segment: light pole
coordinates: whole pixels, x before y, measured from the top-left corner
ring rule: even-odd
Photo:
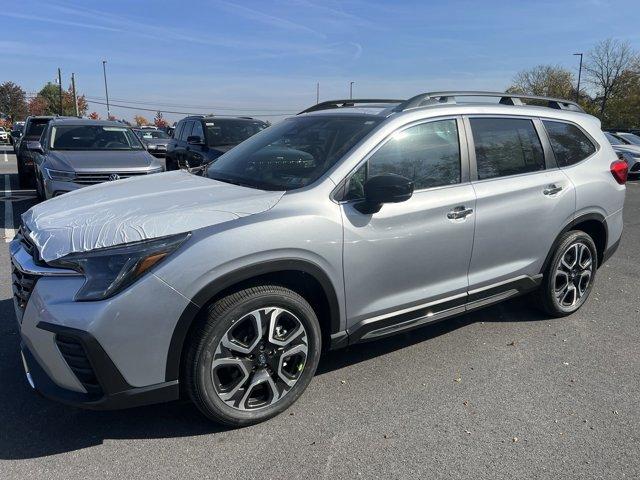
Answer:
[[[579,98],[580,87],[581,75],[583,59],[583,53],[575,53],[572,55],[580,57],[579,70],[577,85],[576,94],[576,102],[578,102]]]
[[[79,115],[78,105],[77,98],[75,82],[75,74],[73,73],[71,74],[72,92],[73,96],[74,108],[75,116],[78,117]]]
[[[353,89],[354,81],[351,81],[350,84],[350,97],[348,98],[352,99],[353,97]]]
[[[316,104],[320,103],[319,102],[320,85],[318,81],[317,83],[316,94]]]
[[[61,70],[62,69],[58,68],[58,74],[59,94],[59,115],[62,116],[63,114],[63,95],[61,79]]]
[[[107,83],[106,70],[106,60],[102,60],[103,68],[103,72],[104,78],[105,90],[107,109],[107,119],[109,119],[111,115],[110,114],[109,100]]]

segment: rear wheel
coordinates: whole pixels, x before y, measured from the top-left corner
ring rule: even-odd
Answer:
[[[537,293],[539,304],[548,314],[558,317],[566,316],[576,311],[584,304],[592,290],[597,267],[597,250],[591,236],[581,231],[569,231],[561,238],[553,258],[545,273],[542,285]]]
[[[318,364],[321,347],[321,338],[318,320],[311,306],[298,294],[281,286],[269,285],[244,289],[220,299],[209,308],[207,315],[192,333],[185,360],[185,385],[192,400],[205,415],[214,420],[231,426],[242,426],[260,422],[279,414],[295,402],[311,381]]]

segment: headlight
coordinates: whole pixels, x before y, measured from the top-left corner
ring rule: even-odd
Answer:
[[[46,171],[49,178],[56,181],[73,181],[76,176],[75,172],[63,171],[45,168]]]
[[[83,274],[86,279],[84,284],[77,294],[75,300],[79,301],[102,300],[114,295],[134,282],[161,261],[172,253],[189,237],[190,233],[181,234],[145,241],[137,242],[122,246],[104,248],[88,252],[71,254],[49,263],[52,265],[75,270]]]

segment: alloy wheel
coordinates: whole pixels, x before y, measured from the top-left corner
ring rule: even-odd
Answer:
[[[580,303],[590,287],[594,269],[594,263],[591,250],[587,245],[581,242],[577,242],[570,245],[561,256],[554,277],[554,293],[558,303],[562,308],[571,309]]]
[[[252,311],[233,323],[220,340],[216,348],[211,367],[211,374],[215,391],[219,398],[229,406],[244,411],[265,408],[279,401],[294,387],[304,370],[308,352],[308,337],[306,329],[297,316],[285,309],[273,305]]]

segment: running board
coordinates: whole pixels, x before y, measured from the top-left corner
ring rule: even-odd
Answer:
[[[471,291],[467,293],[381,315],[360,321],[347,331],[349,344],[374,340],[406,331],[482,308],[528,292],[536,289],[542,281],[542,274],[534,276],[523,276],[510,280]]]

